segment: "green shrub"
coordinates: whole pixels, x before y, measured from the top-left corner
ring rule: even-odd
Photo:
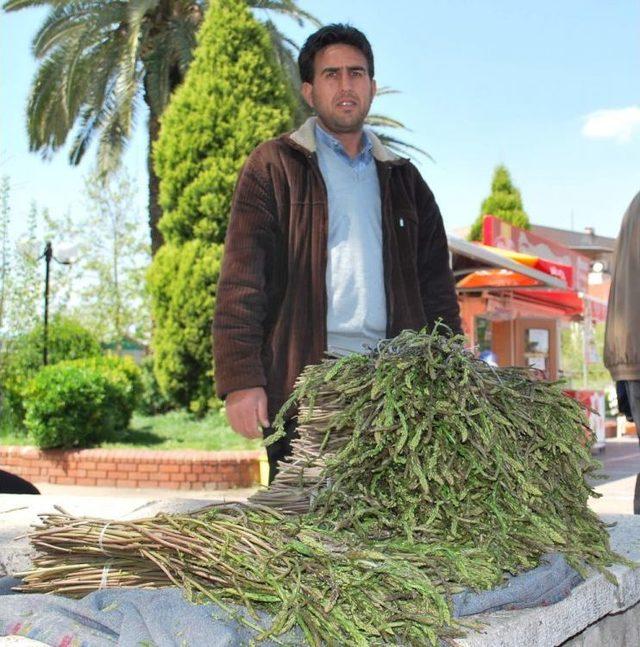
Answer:
[[[142,392],[141,370],[131,357],[114,355],[108,355],[77,360],[68,363],[94,368],[102,372],[113,382],[121,385],[124,393],[126,397],[127,405],[132,410],[136,408]]]
[[[25,425],[37,445],[44,448],[59,447],[86,447],[104,440],[116,440],[118,433],[127,428],[142,391],[141,372],[132,359],[115,356],[105,356],[66,361],[42,368],[28,383],[24,389]]]
[[[101,349],[97,336],[74,320],[67,317],[56,315],[50,321],[48,327],[48,364],[52,365],[64,360],[68,360],[101,355]],[[8,363],[13,369],[25,374],[33,374],[43,366],[43,335],[44,329],[43,324],[39,323],[31,330],[18,338],[11,343]]]
[[[174,405],[171,401],[161,390],[154,372],[154,362],[152,357],[145,357],[140,365],[142,389],[138,403],[137,410],[144,415],[149,416],[165,413],[173,409]]]
[[[23,391],[30,379],[43,367],[43,324],[39,323],[33,329],[11,341],[4,353],[4,360],[0,368],[0,390],[2,394],[2,411],[13,418],[18,426],[22,426],[25,413],[23,403]],[[53,365],[61,361],[100,355],[101,349],[97,338],[89,331],[72,319],[55,315],[48,324],[48,364]]]
[[[24,389],[25,425],[37,446],[44,448],[61,448],[88,447],[112,435],[114,422],[109,403],[113,396],[113,386],[102,372],[94,368],[70,364],[58,364],[42,368],[29,382]]]

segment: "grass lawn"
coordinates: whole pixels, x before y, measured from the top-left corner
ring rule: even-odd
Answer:
[[[139,448],[163,450],[181,449],[220,450],[231,450],[260,449],[263,444],[259,441],[250,441],[232,431],[226,422],[224,414],[214,411],[201,420],[185,412],[170,412],[165,414],[153,416],[145,416],[134,414],[129,429],[116,441],[106,441],[97,446],[105,448]],[[15,431],[0,423],[0,445],[32,445],[27,435]]]

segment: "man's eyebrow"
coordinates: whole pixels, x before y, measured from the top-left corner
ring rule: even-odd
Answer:
[[[345,66],[344,68],[338,67],[326,67],[322,69],[321,73],[325,73],[336,72],[341,69],[345,69],[348,71],[366,71],[366,68],[363,66]]]

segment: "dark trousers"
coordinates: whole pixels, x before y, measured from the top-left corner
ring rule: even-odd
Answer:
[[[269,464],[269,483],[270,485],[278,472],[278,463],[292,454],[292,441],[298,437],[297,428],[297,422],[294,417],[285,423],[285,437],[266,447]],[[274,428],[268,428],[263,431],[263,435],[265,439],[274,433]]]
[[[626,380],[624,383],[631,417],[634,421],[637,433],[640,440],[640,380]]]
[[[637,434],[640,441],[640,380],[628,380],[623,383],[626,394],[628,406],[624,412],[629,418],[629,413],[635,424]],[[636,481],[633,506],[634,508],[634,514],[640,515],[640,474],[638,474]]]
[[[0,469],[0,493],[3,494],[41,494],[36,487],[26,480],[18,476]]]

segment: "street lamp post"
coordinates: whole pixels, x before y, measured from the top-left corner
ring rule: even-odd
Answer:
[[[53,255],[52,245],[50,241],[47,241],[43,255],[45,262],[45,281],[44,304],[43,346],[43,365],[47,367],[48,361],[48,321],[49,299],[50,266]]]
[[[65,247],[64,248],[60,258],[54,257],[52,243],[47,240],[44,251],[41,257],[45,259],[45,279],[44,302],[43,339],[43,364],[45,367],[48,363],[48,327],[50,272],[51,261],[54,260],[58,263],[64,265],[71,265],[75,259],[76,250],[75,246]]]

